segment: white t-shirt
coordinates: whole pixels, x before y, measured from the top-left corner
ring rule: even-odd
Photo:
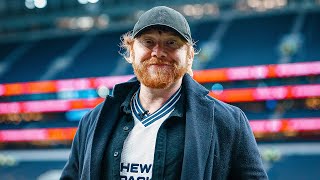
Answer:
[[[164,116],[160,119],[154,122],[150,125],[146,127],[134,116],[135,125],[129,134],[124,143],[123,149],[121,157],[120,169],[120,173],[121,179],[129,180],[132,176],[134,180],[141,179],[150,180],[152,176],[152,170],[154,157],[155,145],[158,131],[161,125],[169,116],[172,111]]]
[[[181,96],[180,88],[161,108],[152,114],[146,114],[140,103],[138,98],[139,90],[137,92],[133,97],[131,103],[131,108],[134,121],[134,126],[128,135],[128,136],[124,142],[123,149],[121,156],[120,169],[120,174],[121,180],[150,180],[152,177],[152,173],[156,140],[158,131],[163,122],[167,119],[174,110],[174,106]]]

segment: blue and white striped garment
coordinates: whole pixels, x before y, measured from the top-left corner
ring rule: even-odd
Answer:
[[[180,98],[181,96],[181,87],[180,87],[175,94],[172,95],[166,102],[162,107],[155,112],[151,114],[144,113],[147,111],[142,107],[142,106],[139,99],[139,95],[140,89],[135,93],[132,99],[131,105],[131,109],[133,113],[134,116],[146,127],[153,123],[154,122],[160,119],[168,113],[173,111],[174,110],[174,106]]]

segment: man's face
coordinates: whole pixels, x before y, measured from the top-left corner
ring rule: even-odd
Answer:
[[[185,41],[174,33],[169,31],[165,31],[154,29],[145,32],[134,40],[133,46],[131,51],[132,63],[133,68],[136,75],[139,81],[147,87],[160,89],[168,87],[181,78],[188,70],[188,68],[191,68],[192,58],[191,58],[194,54],[190,55],[190,48]]]

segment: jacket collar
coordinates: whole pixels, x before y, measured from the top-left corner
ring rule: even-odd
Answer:
[[[190,75],[186,74],[183,78],[183,85],[185,89],[184,101],[186,104],[186,120],[185,139],[184,158],[182,168],[182,175],[181,179],[203,179],[207,160],[209,156],[210,147],[212,143],[213,131],[214,103],[207,96],[209,91],[195,81],[194,81]],[[99,168],[105,147],[110,137],[119,115],[121,107],[129,107],[125,104],[125,99],[128,98],[128,94],[137,90],[140,85],[139,81],[135,77],[127,82],[114,86],[113,95],[108,97],[105,101],[98,118],[93,138],[91,155],[90,172],[91,179],[94,179],[101,172]],[[108,118],[108,122],[106,122],[106,118]]]
[[[135,79],[137,78],[133,78],[127,82],[116,85],[113,89],[113,93],[111,96],[107,96],[96,118],[96,122],[94,128],[93,137],[91,147],[91,154],[89,155],[90,163],[89,167],[90,177],[91,180],[99,179],[101,174],[101,168],[100,164],[107,144],[109,142],[110,138],[120,116],[121,110],[126,113],[126,111],[131,111],[126,109],[121,109],[124,107],[129,107],[125,103],[131,101],[126,101],[126,98],[130,97],[129,93],[135,92],[139,86],[139,82]]]
[[[185,145],[181,179],[204,179],[205,168],[209,155],[210,148],[212,143],[213,136],[214,114],[214,102],[208,96],[209,91],[201,85],[192,79],[190,75],[185,75],[183,80],[186,90],[186,118],[185,141]]]

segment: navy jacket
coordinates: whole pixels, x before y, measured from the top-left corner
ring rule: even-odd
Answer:
[[[245,114],[238,108],[224,103],[209,96],[206,89],[195,81],[189,75],[185,75],[183,79],[183,84],[186,90],[185,94],[186,114],[185,144],[181,178],[183,180],[205,180],[214,179],[218,180],[233,179],[268,179],[263,167],[261,158],[258,150],[257,145]],[[113,96],[108,96],[105,101],[84,116],[81,120],[73,142],[69,159],[63,170],[61,179],[97,180],[101,173],[101,162],[104,150],[118,119],[121,104],[125,99],[129,91],[139,83],[137,80],[132,80],[122,84],[115,85]]]

